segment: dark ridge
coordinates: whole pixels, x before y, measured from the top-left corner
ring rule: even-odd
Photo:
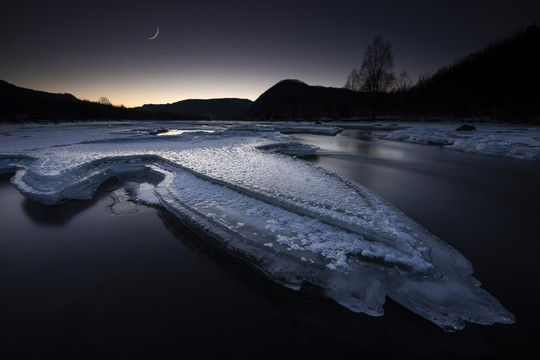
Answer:
[[[191,114],[211,119],[222,120],[232,120],[237,119],[243,115],[252,103],[252,101],[247,99],[229,98],[207,99],[206,100],[196,99],[192,99],[180,101],[170,104],[163,104],[157,105],[151,104],[143,105],[142,109],[152,113],[160,113]]]
[[[169,119],[173,120],[194,119],[204,119],[206,118],[186,113],[182,114],[171,114],[167,113],[153,114],[140,109],[126,108],[122,106],[117,106],[92,102],[78,99],[70,94],[56,94],[18,87],[4,81],[0,80],[0,122],[15,121],[60,121],[83,120],[118,120],[129,119],[136,120]]]
[[[294,120],[303,119],[326,118],[334,119],[362,115],[367,115],[370,111],[368,107],[368,98],[367,94],[353,91],[341,88],[336,88],[317,86],[310,86],[298,80],[282,80],[266,91],[250,106],[245,115],[246,119],[277,120]]]
[[[540,27],[534,24],[505,39],[492,43],[482,50],[457,60],[449,66],[442,68],[430,78],[419,83],[405,94],[405,113],[419,113],[459,118],[472,116],[477,117],[491,117],[496,120],[513,121],[540,122],[540,66]]]

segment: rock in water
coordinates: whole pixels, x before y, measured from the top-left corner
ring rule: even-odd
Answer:
[[[476,130],[475,126],[465,124],[463,125],[454,130],[457,131],[474,131]]]

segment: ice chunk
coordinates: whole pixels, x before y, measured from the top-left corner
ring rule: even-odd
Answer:
[[[387,202],[360,185],[294,157],[267,150],[297,148],[273,129],[253,124],[243,126],[231,125],[228,130],[217,133],[192,133],[166,137],[152,136],[143,127],[137,123],[107,130],[95,125],[60,137],[48,136],[48,130],[54,135],[60,128],[43,126],[32,128],[33,149],[18,143],[15,137],[9,137],[11,146],[0,143],[0,171],[17,171],[11,182],[26,196],[46,204],[55,204],[72,198],[83,199],[90,198],[98,186],[113,176],[126,184],[127,193],[115,194],[119,199],[128,196],[132,200],[164,207],[204,238],[215,243],[234,256],[250,262],[274,280],[290,288],[298,289],[304,286],[321,289],[326,295],[351,310],[377,316],[382,315],[385,296],[389,297],[447,330],[461,329],[466,321],[485,324],[514,322],[514,317],[483,289],[472,275],[472,265],[457,251],[424,229]],[[17,133],[17,128],[11,127],[8,133]]]
[[[114,214],[119,215],[124,214],[135,213],[138,211],[137,206],[134,202],[130,201],[130,198],[125,189],[117,189],[111,192],[110,195],[113,200],[113,204],[111,204],[111,210]]]

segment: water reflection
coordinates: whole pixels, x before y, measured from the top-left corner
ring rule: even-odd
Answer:
[[[21,197],[21,206],[28,218],[37,224],[52,226],[63,226],[70,222],[75,217],[93,206],[99,201],[105,197],[109,197],[109,193],[118,188],[121,185],[115,177],[102,184],[98,189],[95,196],[87,200],[73,200],[73,199],[61,204],[51,206],[42,204],[27,198]]]
[[[321,135],[304,134],[300,135],[294,135],[292,139],[299,142],[311,144],[320,147],[319,153],[323,153],[330,152],[334,154],[339,153],[346,155],[362,155],[368,157],[380,159],[403,160],[409,159],[410,155],[406,148],[402,147],[400,143],[395,143],[390,145],[386,144],[381,144],[379,140],[371,135],[371,132],[358,130],[347,130],[333,137]]]
[[[368,142],[372,142],[375,140],[374,139],[371,135],[371,131],[353,130],[346,130],[340,134],[343,137],[347,137],[359,140],[368,141]]]
[[[26,198],[21,198],[21,206],[25,213],[34,223],[38,224],[54,226],[62,226],[66,224],[80,213],[91,207],[96,203],[96,199],[89,200],[85,201],[81,200],[72,200],[64,204],[55,206],[44,205]]]

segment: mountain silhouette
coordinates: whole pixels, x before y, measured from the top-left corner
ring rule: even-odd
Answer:
[[[176,120],[190,119],[194,120],[207,118],[188,113],[178,114],[165,112],[157,114],[148,112],[139,108],[128,108],[93,102],[85,100],[81,100],[70,94],[56,94],[23,88],[0,80],[0,121],[58,121],[81,120],[121,120],[125,119],[136,120],[163,120],[167,119]]]
[[[288,79],[279,82],[266,91],[257,99],[253,103],[246,112],[245,117],[249,119],[276,120],[324,118],[344,118],[352,116],[364,115],[368,113],[367,104],[368,98],[366,94],[352,91],[347,89],[317,86],[310,86],[301,81],[297,80]]]
[[[0,115],[2,119],[21,117],[31,117],[56,113],[60,115],[66,114],[69,110],[75,108],[79,105],[80,101],[71,94],[55,94],[34,90],[17,87],[4,81],[0,80]]]
[[[147,104],[142,106],[143,110],[153,113],[170,113],[185,114],[187,113],[210,119],[223,120],[232,120],[237,119],[242,116],[251,105],[252,101],[247,99],[229,98],[220,98],[216,99],[207,99],[209,100],[192,99],[180,101],[170,104],[160,104],[162,105]]]

